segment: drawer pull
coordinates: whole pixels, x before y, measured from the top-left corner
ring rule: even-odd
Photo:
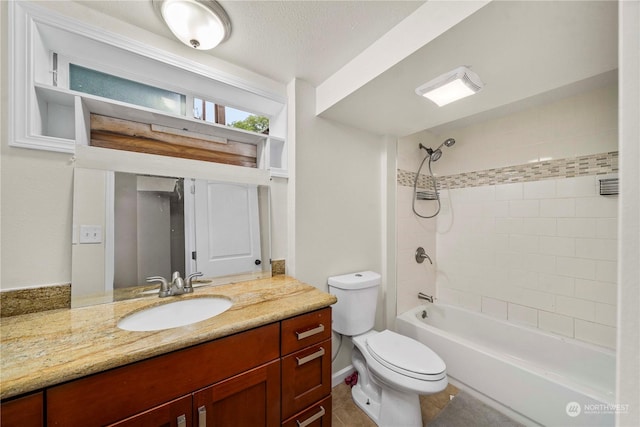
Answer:
[[[309,418],[302,422],[296,420],[297,424],[298,427],[306,427],[315,421],[319,419],[325,415],[325,410],[321,405],[320,407],[320,411],[319,411],[315,414]]]
[[[302,332],[296,332],[297,337],[298,341],[320,333],[324,332],[324,328],[325,329],[323,324],[320,324],[315,328]]]
[[[207,414],[206,407],[201,405],[198,409],[198,427],[206,427],[206,422]]]
[[[184,414],[177,417],[177,427],[186,427],[186,417]]]
[[[300,366],[313,360],[323,356],[325,355],[325,351],[323,347],[320,347],[319,350],[307,356],[301,358],[297,357],[296,358],[298,366]]]

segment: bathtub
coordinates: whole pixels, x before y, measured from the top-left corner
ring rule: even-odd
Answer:
[[[614,426],[615,353],[607,349],[544,332],[537,329],[519,325],[460,308],[443,304],[429,304],[411,310],[398,316],[396,320],[396,331],[420,341],[439,354],[446,364],[449,377],[456,383],[467,389],[495,408],[509,414],[530,425],[559,426]],[[424,310],[428,316],[423,319]]]

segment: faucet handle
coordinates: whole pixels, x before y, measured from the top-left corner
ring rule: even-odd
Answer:
[[[167,280],[163,277],[159,276],[149,276],[151,277],[147,277],[146,280],[148,283],[159,282],[166,285],[167,284],[168,284]]]
[[[418,247],[415,253],[415,259],[417,263],[423,263],[424,259],[428,259],[431,265],[433,262],[429,256],[426,252],[423,247]]]
[[[152,277],[147,277],[146,280],[149,283],[153,283],[155,282],[160,283],[160,289],[159,293],[160,297],[167,296],[169,292],[169,285],[167,281],[164,277],[158,276],[150,276]]]
[[[193,288],[192,283],[192,282],[194,278],[203,276],[203,273],[201,272],[194,272],[196,273],[189,274],[186,279],[185,288],[185,289],[189,289],[192,291]]]

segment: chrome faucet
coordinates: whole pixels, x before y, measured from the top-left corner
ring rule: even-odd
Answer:
[[[430,295],[427,295],[421,292],[419,292],[418,295],[418,299],[425,300],[428,302],[433,303],[434,301],[434,297]]]
[[[156,282],[160,283],[159,297],[161,298],[169,296],[185,294],[186,293],[192,293],[193,289],[192,282],[195,277],[199,277],[204,275],[200,272],[193,273],[187,276],[186,281],[182,278],[179,271],[175,271],[172,276],[170,285],[164,277],[158,276],[147,277],[146,281],[150,283]]]

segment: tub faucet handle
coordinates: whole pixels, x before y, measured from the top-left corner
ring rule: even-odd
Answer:
[[[417,263],[423,263],[425,259],[429,259],[430,264],[433,264],[432,260],[426,252],[423,247],[418,247],[415,253],[415,259]]]

